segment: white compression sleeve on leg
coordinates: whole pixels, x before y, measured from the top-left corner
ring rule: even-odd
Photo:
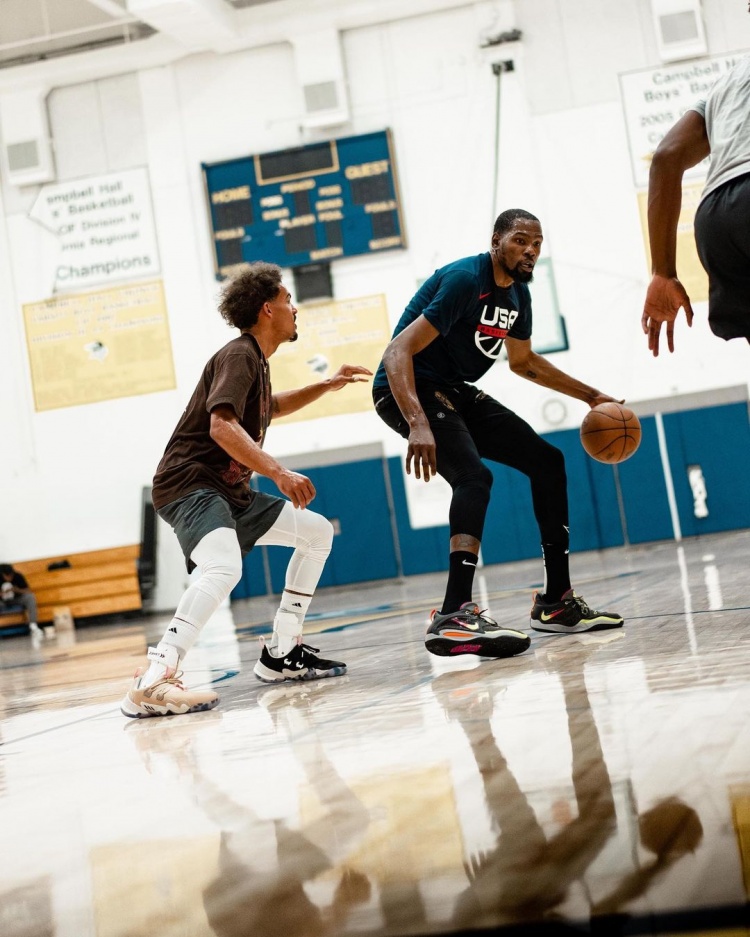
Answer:
[[[330,552],[333,536],[333,527],[327,519],[312,511],[295,509],[290,503],[286,503],[273,526],[257,541],[259,545],[279,545],[293,547],[294,551],[287,568],[285,586],[279,610],[274,620],[274,631],[278,639],[278,653],[287,653],[303,630],[304,618]]]
[[[242,572],[242,557],[236,534],[232,528],[223,527],[213,530],[204,536],[191,554],[191,558],[201,572],[201,576],[187,588],[178,605],[175,614],[157,648],[164,656],[162,664],[153,660],[144,678],[145,685],[162,676],[166,668],[175,669],[179,660],[185,657],[197,638],[202,628],[240,580]]]

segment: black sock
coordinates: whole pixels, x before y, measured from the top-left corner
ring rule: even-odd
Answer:
[[[471,600],[474,575],[478,559],[477,555],[467,551],[458,551],[450,553],[448,581],[441,614],[457,611],[462,604]]]
[[[556,543],[542,543],[545,572],[545,592],[544,601],[548,603],[559,602],[564,594],[571,588],[569,573],[569,558],[567,549],[565,545]]]

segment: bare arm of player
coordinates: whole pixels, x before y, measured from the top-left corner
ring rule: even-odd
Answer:
[[[676,238],[682,198],[682,181],[685,171],[698,163],[711,153],[704,118],[695,111],[689,110],[670,130],[661,141],[654,154],[650,168],[648,198],[648,225],[652,272],[652,278],[647,291],[641,323],[643,331],[648,337],[648,349],[658,357],[661,326],[665,323],[669,351],[674,352],[674,322],[681,307],[685,310],[688,326],[692,326],[693,312],[688,294],[677,277],[676,264]]]
[[[402,414],[410,428],[405,466],[407,474],[411,474],[411,465],[413,460],[415,476],[428,482],[436,472],[436,444],[426,416],[419,401],[416,390],[412,357],[437,338],[439,332],[424,316],[420,316],[391,341],[384,352],[383,360],[391,391]]]
[[[507,338],[505,344],[510,368],[516,374],[528,380],[587,403],[592,408],[604,402],[615,402],[624,403],[624,400],[617,400],[588,385],[581,382],[557,368],[543,357],[532,350],[531,341]]]
[[[354,366],[345,364],[340,367],[334,375],[320,382],[301,388],[277,393],[272,396],[272,413],[274,417],[281,417],[292,413],[314,402],[326,393],[337,391],[348,384],[356,383],[367,380],[368,376],[372,376],[372,372],[363,366]]]
[[[232,408],[228,406],[220,406],[213,409],[210,416],[210,437],[235,460],[249,469],[271,479],[282,494],[289,498],[295,508],[305,508],[314,498],[316,494],[315,488],[309,478],[285,468],[271,456],[263,451],[241,426]]]

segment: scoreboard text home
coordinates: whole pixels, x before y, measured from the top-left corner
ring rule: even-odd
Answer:
[[[406,246],[390,132],[386,130],[216,163],[202,165],[209,202],[217,279],[232,275],[239,265],[258,260],[294,267]]]

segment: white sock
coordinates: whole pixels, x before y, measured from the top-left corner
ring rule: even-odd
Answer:
[[[141,686],[149,686],[166,676],[168,671],[175,672],[179,667],[179,657],[175,647],[160,642],[156,648],[149,647],[148,652],[149,667],[141,679]]]
[[[313,597],[312,595],[302,594],[290,592],[285,589],[282,593],[279,607],[279,611],[296,615],[300,623],[303,623]]]
[[[312,600],[312,595],[306,595],[290,592],[285,589],[282,594],[279,608],[274,619],[274,638],[271,645],[275,645],[275,653],[280,656],[289,652],[302,634],[305,616]]]

